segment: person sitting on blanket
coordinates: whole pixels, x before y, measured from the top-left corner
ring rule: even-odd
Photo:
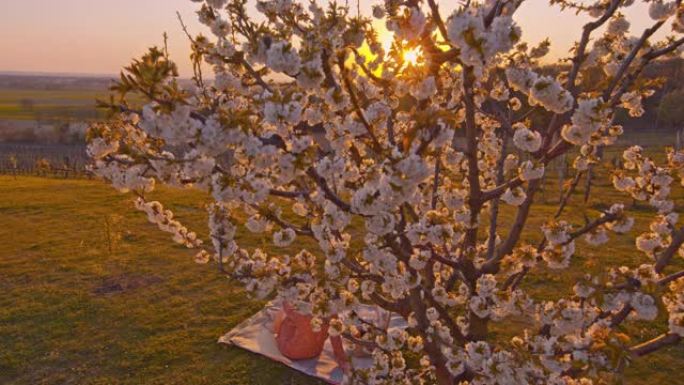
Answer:
[[[308,359],[318,357],[321,353],[328,336],[329,320],[325,320],[319,331],[314,331],[311,324],[312,316],[303,314],[299,312],[288,302],[284,302],[282,311],[278,313],[274,321],[273,329],[276,337],[277,347],[284,356],[292,360],[297,360]],[[351,368],[349,361],[345,353],[340,336],[330,337],[335,358],[343,371],[349,372]]]

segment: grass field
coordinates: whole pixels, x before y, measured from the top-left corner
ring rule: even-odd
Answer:
[[[120,195],[100,181],[0,177],[0,318],[0,384],[314,384],[311,380],[270,361],[234,348],[217,345],[216,338],[261,308],[262,303],[249,299],[242,290],[215,271],[214,267],[197,265],[192,262],[192,252],[171,244],[167,235],[159,232],[140,214],[133,211],[129,196]],[[608,248],[579,247],[571,270],[561,275],[552,271],[542,271],[529,277],[526,285],[536,297],[551,298],[567,294],[574,280],[586,271],[597,271],[608,263],[641,264],[645,257],[633,250],[633,236],[621,236]],[[664,350],[629,368],[627,384],[684,384],[684,378],[677,376],[684,365],[684,345]],[[204,214],[205,196],[198,192],[161,189],[154,197],[166,202],[189,227],[202,231],[206,228]],[[537,205],[537,215],[531,219],[531,232],[525,236],[531,241],[538,237],[538,225],[552,215],[556,190],[552,181],[544,198],[550,203]],[[585,209],[591,214],[613,202],[626,199],[602,185],[597,185],[597,197]],[[644,228],[651,210],[639,207],[635,212],[638,226]],[[574,205],[569,212],[574,223],[582,224],[582,205]],[[240,233],[243,244],[266,244],[262,239]],[[645,325],[635,333],[646,338],[660,332]],[[505,325],[509,330],[524,326],[527,320],[522,319]],[[677,211],[681,211],[682,195],[678,190]],[[499,329],[493,331],[503,337],[511,331]]]
[[[130,200],[100,182],[91,181],[0,177],[0,318],[0,384],[314,384],[310,380],[277,364],[237,349],[217,345],[218,337],[259,309],[262,304],[248,299],[243,292],[209,266],[195,265],[190,251],[171,245],[168,237],[147,224],[145,218],[131,211]],[[197,194],[167,192],[163,194],[177,203],[173,206],[182,219],[202,230],[204,219],[193,215],[201,211],[202,197]],[[119,231],[123,238],[110,253],[106,239]]]

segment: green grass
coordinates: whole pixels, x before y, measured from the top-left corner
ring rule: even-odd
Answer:
[[[262,303],[251,300],[236,286],[209,266],[195,265],[190,251],[172,245],[166,234],[159,233],[138,213],[132,212],[129,198],[96,181],[0,177],[0,373],[1,384],[313,384],[311,380],[278,364],[238,349],[217,344],[218,337],[261,308]],[[201,194],[188,192],[162,191],[162,195],[176,202],[174,208],[183,220],[199,229],[204,225]],[[105,217],[114,223],[120,214],[121,222],[112,229],[124,235],[111,254],[106,245]],[[116,284],[128,289],[121,291],[111,291]]]
[[[311,384],[315,382],[278,364],[238,349],[217,344],[218,337],[261,308],[263,303],[249,299],[239,287],[218,273],[209,265],[196,265],[192,260],[193,252],[172,244],[168,236],[147,223],[143,215],[134,211],[129,196],[119,194],[101,181],[0,177],[0,331],[0,384]],[[543,269],[530,275],[525,285],[536,298],[554,298],[568,295],[575,279],[587,271],[597,272],[608,264],[638,265],[646,259],[634,249],[632,236],[615,236],[611,247],[592,248],[580,243],[571,269],[560,273]],[[664,349],[629,368],[627,384],[684,384],[684,378],[676,376],[684,361],[684,345]],[[174,203],[169,206],[183,222],[202,233],[206,232],[205,195],[194,191],[162,189],[151,198]],[[574,223],[582,224],[584,211],[591,215],[612,202],[628,200],[603,184],[598,184],[596,197],[586,206],[580,204],[582,189],[573,198],[573,205],[567,212]],[[531,242],[539,238],[538,226],[553,214],[556,198],[556,183],[549,180],[545,196],[536,207],[525,238]],[[528,323],[523,319],[508,322],[492,331],[503,337]],[[240,232],[241,243],[252,246],[269,244],[261,237]],[[640,208],[634,212],[639,227],[643,228],[651,215],[649,210]],[[659,333],[645,325],[630,330],[645,339]],[[120,233],[121,239],[109,250],[107,238]],[[677,190],[678,212],[682,203],[682,192]],[[503,217],[510,217],[512,210],[505,208]],[[313,249],[312,242],[297,243]]]

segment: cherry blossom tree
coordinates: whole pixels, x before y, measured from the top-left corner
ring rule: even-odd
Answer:
[[[257,1],[258,17],[249,14],[245,0],[197,0],[199,20],[210,29],[212,36],[190,36],[195,73],[193,86],[182,88],[167,50],[154,48],[125,69],[107,106],[117,113],[117,120],[90,128],[88,152],[95,162],[90,169],[121,191],[136,194],[136,207],[179,243],[198,250],[196,262],[217,261],[221,269],[259,298],[284,298],[312,317],[314,329],[329,321],[331,333],[372,350],[373,367],[355,369],[345,379],[350,383],[527,384],[592,384],[620,374],[629,361],[680,341],[684,333],[684,272],[675,260],[683,254],[684,232],[670,194],[674,182],[684,176],[684,153],[668,149],[665,157],[654,157],[637,145],[625,149],[621,166],[612,173],[612,185],[628,199],[648,202],[652,208],[650,228],[635,237],[633,266],[606,266],[610,255],[601,261],[606,271],[584,277],[553,301],[536,298],[526,290],[525,279],[542,269],[568,270],[582,244],[600,245],[630,230],[634,222],[626,205],[615,204],[582,223],[572,223],[567,214],[568,201],[583,174],[598,161],[598,149],[614,145],[624,130],[612,121],[616,111],[625,108],[632,117],[643,113],[642,100],[651,95],[659,82],[641,76],[650,63],[679,55],[684,42],[684,7],[679,0],[646,0],[651,25],[635,32],[622,12],[640,0],[535,1],[534,6],[556,7],[591,18],[581,30],[569,58],[549,67],[549,40],[530,48],[514,17],[523,0],[463,1],[449,9],[433,0],[386,0],[365,17],[354,6],[293,0]],[[212,198],[206,240],[181,224],[160,202],[148,201],[147,195],[159,184],[208,190]],[[574,157],[574,176],[555,213],[541,228],[528,224],[547,164],[564,154]],[[360,304],[375,305],[406,319],[406,330],[380,328],[357,314]],[[663,334],[649,340],[627,335],[629,323],[648,321]],[[272,239],[273,247],[261,248],[237,243],[238,228]],[[519,319],[525,324],[504,340],[491,330]],[[392,34],[391,47],[384,46],[376,27],[383,22]],[[310,251],[295,246],[298,239],[309,238],[318,246]],[[140,109],[126,101],[132,92],[147,100]],[[513,206],[513,219],[502,217],[503,205]],[[586,81],[589,72],[602,71],[601,80]],[[214,73],[210,82],[201,70],[209,66]],[[281,252],[285,246],[298,251],[291,256]]]

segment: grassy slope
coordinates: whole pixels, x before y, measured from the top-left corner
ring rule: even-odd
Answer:
[[[217,345],[216,338],[259,309],[261,304],[246,297],[243,292],[209,267],[194,265],[191,252],[170,244],[167,236],[156,231],[140,214],[132,212],[129,197],[118,194],[100,182],[28,178],[0,177],[0,284],[0,383],[21,384],[297,384],[311,381],[274,363],[236,349]],[[550,298],[566,295],[571,282],[586,271],[597,271],[607,262],[634,265],[644,262],[641,254],[633,252],[633,237],[622,236],[617,238],[611,249],[580,246],[571,270],[561,275],[552,271],[543,271],[530,276],[526,284],[536,296]],[[653,383],[684,384],[677,372],[684,361],[684,346],[678,346],[654,355],[629,369],[629,384],[649,384]],[[171,207],[184,222],[199,230],[206,228],[202,212],[203,196],[197,193],[163,190],[156,195],[175,204]],[[589,212],[625,198],[600,185]],[[553,214],[554,193],[549,184],[548,205],[537,204],[538,215],[531,219],[532,230]],[[105,219],[116,222],[120,216],[121,222],[112,228],[124,236],[110,255],[106,243]],[[244,244],[261,245],[265,240],[242,233]],[[643,226],[650,215],[646,210],[636,211],[639,226]],[[576,206],[570,210],[574,223],[583,223],[581,212]],[[117,284],[129,289],[109,294],[100,293]],[[645,327],[637,332],[646,338],[658,332]],[[525,320],[507,323],[506,328],[524,325]],[[525,236],[530,242],[538,237],[538,231]],[[503,337],[511,331],[495,329]]]

